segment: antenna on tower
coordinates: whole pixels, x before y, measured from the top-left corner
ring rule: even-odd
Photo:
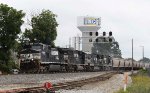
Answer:
[[[76,37],[74,37],[74,48],[76,51]]]
[[[81,38],[79,36],[79,43],[78,41],[79,46],[78,44],[78,49],[80,52],[80,44],[81,40],[80,42]]]
[[[76,38],[77,44],[77,49],[80,50],[80,35],[78,33]]]
[[[71,36],[69,39],[69,48],[71,48]]]

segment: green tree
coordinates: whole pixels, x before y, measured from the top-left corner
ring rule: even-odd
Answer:
[[[21,11],[23,10],[19,10],[19,11],[13,8],[14,7],[9,7],[8,5],[4,4],[0,4],[0,61],[6,63],[6,65],[7,65],[9,61],[11,58],[10,59],[11,53],[11,51],[9,50],[13,49],[16,43],[16,39],[18,38],[18,34],[21,32],[21,28],[20,28],[24,21],[22,19],[25,15],[26,14]]]
[[[96,42],[98,43],[95,42],[93,45],[92,49],[92,53],[97,54],[104,55],[108,55],[114,57],[121,58],[121,49],[120,51],[119,46],[118,42],[114,42],[108,43],[110,42],[104,43],[100,43]],[[98,38],[101,40],[98,41],[103,41],[100,39],[104,39],[100,37]]]
[[[143,58],[139,60],[141,62],[150,63],[150,59],[145,57],[144,56],[144,60]]]
[[[31,30],[29,29],[25,29],[24,33],[21,33],[19,38],[18,39],[19,43],[17,44],[18,48],[18,51],[22,50],[24,45],[26,42],[27,41],[28,41],[30,40],[28,39],[33,40],[30,42],[34,42],[33,39],[34,40],[33,34]]]
[[[22,35],[26,38],[28,38],[32,41],[30,42],[34,42],[35,39],[42,43],[47,44],[54,46],[54,41],[56,38],[57,34],[57,30],[56,28],[58,25],[55,18],[58,17],[50,11],[48,10],[42,10],[42,12],[38,15],[32,17],[31,22],[32,29],[26,29],[24,34]]]

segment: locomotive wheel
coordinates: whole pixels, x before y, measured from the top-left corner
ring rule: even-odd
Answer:
[[[76,66],[74,66],[74,72],[77,72],[78,71],[78,67]]]
[[[84,70],[82,71],[86,72],[86,66],[83,66],[83,67]]]
[[[90,69],[90,71],[94,71],[94,66],[91,66]]]
[[[86,67],[86,71],[88,72],[91,71],[91,68],[88,64]]]
[[[61,65],[60,70],[61,72],[65,72],[66,70],[65,71],[65,66],[63,65]]]
[[[73,65],[65,65],[66,72],[72,72],[74,69]]]
[[[65,68],[66,72],[70,72],[68,71],[70,70],[68,65],[65,65]]]

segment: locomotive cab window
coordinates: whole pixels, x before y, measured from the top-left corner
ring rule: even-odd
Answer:
[[[67,61],[68,63],[69,57],[68,55],[64,55],[64,59],[66,63]]]
[[[26,58],[26,54],[20,54],[20,59]]]
[[[51,53],[51,55],[58,55],[58,51],[54,50],[52,50]]]
[[[68,59],[69,56],[68,55],[64,55],[64,59]]]
[[[33,58],[40,59],[40,55],[41,57],[40,53],[34,53],[33,56]]]
[[[32,46],[32,49],[41,49],[41,46]]]
[[[79,54],[74,54],[74,58],[75,56],[77,59],[78,55]]]
[[[59,57],[57,56],[54,57],[56,58],[54,59],[59,60]]]

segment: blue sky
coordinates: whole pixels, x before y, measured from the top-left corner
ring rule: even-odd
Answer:
[[[101,28],[98,33],[102,33],[104,31],[108,32],[111,31],[113,32],[113,35],[119,43],[120,44],[120,48],[122,51],[122,56],[126,58],[131,57],[131,40],[133,37],[134,41],[134,58],[138,60],[138,59],[142,58],[142,48],[139,46],[144,46],[145,48],[145,56],[150,58],[149,54],[150,50],[150,46],[149,42],[150,38],[150,10],[149,12],[150,6],[150,1],[148,0],[0,0],[0,3],[4,3],[15,8],[19,10],[23,10],[26,14],[26,15],[25,19],[24,17],[25,23],[22,27],[22,30],[27,27],[29,27],[27,24],[27,19],[30,19],[32,14],[38,13],[43,9],[48,9],[52,11],[54,13],[58,15],[57,20],[57,21],[59,25],[57,29],[58,33],[58,35],[56,41],[56,45],[63,47],[64,47],[69,44],[69,38],[74,36],[81,35],[81,33],[77,28],[77,16],[97,16],[101,17]]]

